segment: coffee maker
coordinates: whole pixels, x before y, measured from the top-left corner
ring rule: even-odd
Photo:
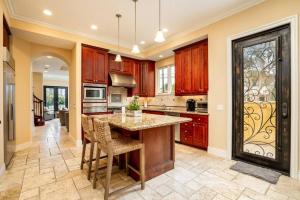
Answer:
[[[196,103],[197,102],[193,99],[188,99],[186,102],[186,107],[187,111],[195,111]]]

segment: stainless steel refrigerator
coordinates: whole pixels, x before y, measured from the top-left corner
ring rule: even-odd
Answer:
[[[4,47],[3,50],[3,103],[4,109],[3,107],[4,115],[3,119],[4,131],[4,161],[7,166],[10,162],[12,157],[15,151],[15,96],[15,70],[14,61],[6,47]]]

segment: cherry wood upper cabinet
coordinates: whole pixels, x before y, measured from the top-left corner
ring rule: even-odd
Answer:
[[[134,64],[133,67],[133,76],[136,82],[136,87],[134,88],[132,88],[132,95],[140,95],[140,84],[141,78],[140,63],[139,61],[134,61],[133,64]]]
[[[122,57],[122,62],[116,62],[115,60],[115,56],[117,56],[113,54],[109,54],[109,71],[111,72],[115,72],[119,73],[128,74],[132,75],[133,73],[134,63],[135,59],[128,58],[126,57]]]
[[[85,83],[102,83],[107,84],[108,80],[108,67],[107,69],[108,63],[108,57],[107,50],[101,49],[99,48],[86,45],[82,45],[82,82]]]
[[[207,94],[208,90],[208,39],[201,41],[179,49],[175,50],[175,95],[177,96],[190,95],[194,95]]]
[[[116,62],[115,60],[115,56],[117,55],[109,54],[109,71],[114,72],[121,72],[121,62]]]
[[[141,61],[140,64],[141,75],[140,78],[141,78],[140,83],[140,96],[143,97],[154,97],[155,95],[155,62],[153,61]]]

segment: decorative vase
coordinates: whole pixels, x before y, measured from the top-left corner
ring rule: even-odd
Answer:
[[[142,115],[142,110],[127,110],[126,115],[130,117],[141,117]]]

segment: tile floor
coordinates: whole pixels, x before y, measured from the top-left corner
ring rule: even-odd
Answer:
[[[142,191],[139,186],[135,186],[111,196],[110,199],[138,200],[149,200],[153,199],[174,200],[188,199],[193,200],[226,200],[230,199],[249,200],[289,200],[300,199],[300,182],[282,175],[276,186],[260,180],[228,169],[235,161],[226,160],[210,155],[203,151],[185,146],[181,145],[176,145],[176,158],[175,169],[167,173],[146,182],[146,189]],[[86,170],[80,171],[81,148],[75,146],[73,141],[66,132],[64,127],[60,127],[58,121],[54,120],[42,127],[36,128],[33,139],[33,143],[31,147],[25,150],[17,152],[14,157],[12,162],[4,176],[0,177],[0,199],[50,199],[54,200],[59,199],[103,199],[103,188],[98,184],[97,189],[92,189],[91,183],[86,179]],[[134,181],[115,168],[112,180],[111,191],[130,184]]]

